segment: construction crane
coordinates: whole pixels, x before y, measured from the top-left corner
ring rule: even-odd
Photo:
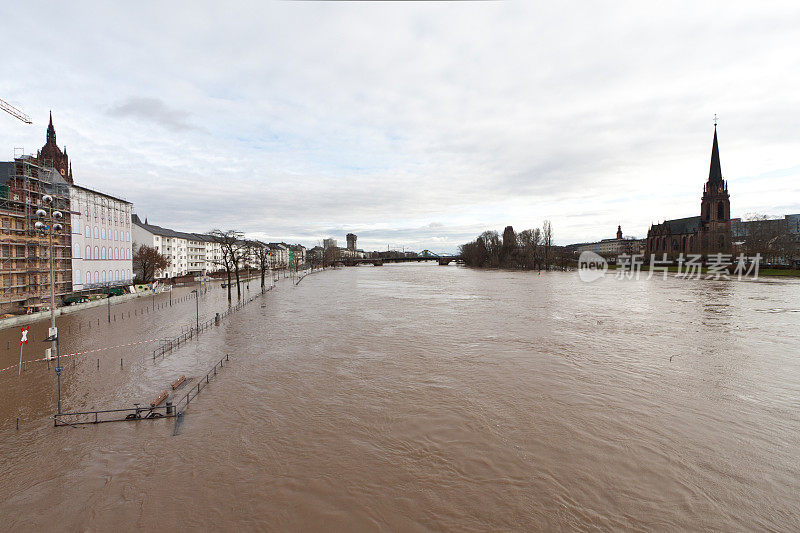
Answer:
[[[21,111],[4,101],[5,100],[0,99],[0,109],[6,112],[20,120],[28,124],[32,124],[30,117]]]

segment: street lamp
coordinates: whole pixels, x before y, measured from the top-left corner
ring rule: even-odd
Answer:
[[[60,354],[58,334],[55,322],[55,286],[54,263],[53,236],[54,232],[59,232],[63,230],[63,226],[60,222],[63,218],[61,211],[55,210],[53,206],[54,198],[49,195],[45,195],[41,198],[46,208],[40,208],[36,211],[36,215],[39,219],[34,224],[35,229],[48,235],[48,239],[50,280],[50,315],[51,323],[48,338],[45,340],[51,342],[51,351],[50,355],[52,356],[52,350],[55,349],[57,361],[55,370],[58,378],[58,414],[62,414],[61,381],[60,377],[62,369],[60,362]]]
[[[196,295],[196,330],[199,331],[199,293],[197,289],[190,291]]]

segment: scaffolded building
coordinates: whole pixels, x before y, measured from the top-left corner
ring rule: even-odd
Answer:
[[[0,162],[0,312],[19,312],[21,307],[31,311],[49,308],[50,282],[50,238],[47,233],[36,230],[34,225],[38,218],[35,211],[45,206],[42,197],[47,194],[53,197],[52,208],[63,212],[62,231],[53,234],[52,245],[54,265],[55,293],[58,297],[71,292],[71,224],[69,194],[69,185],[60,172],[31,156],[23,156],[8,162]]]

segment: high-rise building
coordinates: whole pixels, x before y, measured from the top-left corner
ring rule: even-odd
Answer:
[[[353,252],[355,252],[356,248],[357,237],[355,234],[349,233],[346,235],[347,243],[347,249]]]

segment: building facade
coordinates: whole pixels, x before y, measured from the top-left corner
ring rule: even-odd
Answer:
[[[49,235],[36,229],[35,224],[41,219],[36,215],[38,209],[50,207],[62,213],[62,230],[53,233],[52,243],[55,295],[59,297],[72,292],[71,257],[71,213],[69,195],[69,184],[61,174],[53,168],[42,165],[36,157],[23,156],[12,161],[0,163],[0,310],[13,313],[25,309],[33,311],[49,306],[51,280],[50,275],[50,258],[51,248]],[[53,198],[50,204],[44,201],[45,194]]]
[[[218,271],[222,268],[223,259],[222,246],[210,236],[205,234],[187,233],[149,224],[146,219],[143,223],[136,214],[132,215],[133,253],[143,244],[154,248],[168,259],[168,267],[164,270],[156,273],[156,278],[171,278],[193,274],[199,276],[203,276]]]
[[[119,285],[130,285],[133,281],[131,218],[132,204],[127,201],[71,183],[70,188],[70,207],[72,218],[72,283],[74,291]]]
[[[731,254],[733,250],[730,211],[730,198],[726,181],[722,177],[716,128],[715,124],[709,176],[704,186],[699,216],[664,221],[660,224],[655,224],[650,227],[646,241],[646,253],[660,256],[664,254],[673,259],[682,254],[699,254],[705,257],[716,253]]]
[[[618,226],[616,238],[610,239],[605,239],[596,242],[573,244],[566,247],[568,251],[579,253],[586,251],[590,251],[607,258],[614,258],[624,254],[630,255],[637,254],[643,254],[645,247],[645,239],[627,238],[623,237],[621,226]]]

